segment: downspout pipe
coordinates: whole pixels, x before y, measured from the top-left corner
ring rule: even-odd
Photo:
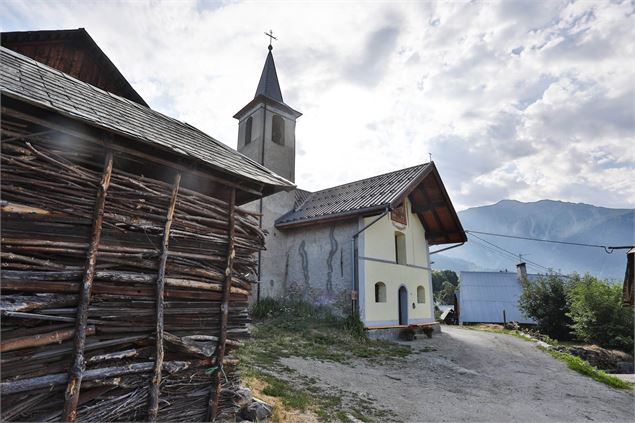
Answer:
[[[262,131],[261,156],[260,164],[264,167],[265,155],[266,119],[267,109],[267,102],[265,98],[264,103]],[[262,250],[258,250],[258,264],[257,268],[258,276],[257,293],[256,302],[259,303],[260,301],[262,276],[261,278],[262,262]],[[263,229],[262,228],[263,210],[263,200],[262,196],[259,200],[259,228]]]
[[[380,220],[385,216],[391,211],[391,207],[387,206],[381,215],[379,216],[352,236],[353,262],[353,272],[354,292],[358,295],[356,300],[354,296],[351,304],[352,310],[352,315],[359,317],[359,306],[358,308],[359,300],[359,265],[358,261],[359,253],[358,239],[360,234]]]

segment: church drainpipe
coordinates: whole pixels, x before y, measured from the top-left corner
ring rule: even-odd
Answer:
[[[358,302],[359,292],[359,268],[358,257],[359,253],[358,248],[358,241],[359,235],[371,226],[377,222],[389,213],[391,208],[387,206],[383,213],[370,223],[364,227],[352,236],[353,258],[353,269],[354,287],[354,291],[356,294],[353,298],[351,303],[352,311],[352,316],[359,316]]]
[[[264,105],[263,119],[262,132],[261,155],[261,165],[264,166],[265,152],[265,137],[267,103],[265,98]],[[257,304],[260,300],[261,288],[261,261],[262,263],[261,256],[262,252],[260,249],[258,252],[258,273],[257,296],[256,300]],[[259,227],[262,228],[263,204],[263,200],[261,197],[259,200]]]

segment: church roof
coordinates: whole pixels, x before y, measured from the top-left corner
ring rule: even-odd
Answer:
[[[3,99],[10,98],[44,109],[52,111],[64,116],[150,146],[199,162],[203,165],[229,177],[254,184],[263,185],[267,191],[293,188],[293,184],[280,176],[190,125],[167,116],[144,106],[91,85],[8,49],[0,46],[0,87]]]
[[[292,210],[276,220],[276,227],[283,229],[346,219],[356,216],[377,214],[387,209],[391,209],[401,204],[407,196],[410,200],[413,209],[419,216],[426,230],[427,239],[430,244],[440,244],[466,241],[466,237],[458,217],[443,185],[435,165],[432,162],[372,177],[312,193]]]
[[[232,117],[239,119],[243,118],[256,104],[271,104],[290,114],[297,118],[303,114],[284,103],[272,53],[272,48],[270,45],[269,50],[255,94],[253,99]]]
[[[126,98],[147,107],[149,106],[136,91],[109,58],[95,42],[84,28],[67,30],[48,30],[5,32],[1,34],[2,46],[59,70],[85,82]]]
[[[270,49],[266,59],[254,98],[261,95],[279,102],[284,103],[278,79],[275,65],[272,53]]]

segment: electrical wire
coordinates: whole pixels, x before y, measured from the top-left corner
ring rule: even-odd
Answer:
[[[526,240],[542,242],[560,244],[585,247],[600,248],[604,249],[607,254],[611,254],[614,250],[619,249],[629,249],[635,247],[635,246],[609,246],[594,244],[579,243],[573,242],[550,240],[529,237],[509,235],[479,231],[469,230],[465,230],[465,233],[478,234],[509,238]]]
[[[522,254],[516,254],[497,245],[478,236],[473,233],[472,232],[471,236],[475,237],[488,244],[513,256],[520,259]],[[525,258],[522,258],[525,262],[532,264],[536,267],[537,267],[541,268],[547,271],[551,271],[553,270],[549,268],[532,261]]]
[[[499,253],[499,255],[508,259],[509,257],[498,251],[499,250],[505,253],[510,256],[514,258],[514,260],[518,259],[522,256],[520,254],[516,254],[504,248],[497,245],[478,236],[474,234],[474,230],[469,234],[473,237],[494,247],[498,250],[493,250],[495,249],[476,241],[476,245],[487,248],[492,251]],[[567,276],[555,271],[552,269],[544,266],[532,261],[525,258],[522,258],[529,266],[538,269],[542,269],[542,271],[551,272],[556,274],[562,277],[569,277]]]
[[[506,254],[502,253],[502,252],[480,242],[473,238],[471,242],[478,246],[487,250],[492,253],[493,253],[507,261],[505,262],[516,264],[517,257],[511,257]],[[537,266],[527,263],[527,267],[535,269],[539,273],[545,272],[544,267],[539,265]]]

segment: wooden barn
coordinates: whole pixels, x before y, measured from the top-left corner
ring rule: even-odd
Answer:
[[[4,47],[0,48],[2,109],[1,204],[2,211],[1,366],[2,421],[133,421],[137,420],[196,421],[225,420],[235,412],[234,395],[240,379],[232,351],[247,334],[247,307],[255,266],[254,253],[263,248],[264,237],[255,214],[239,207],[245,203],[294,186],[289,182],[191,126],[152,110],[139,101],[116,95]],[[97,76],[107,86],[113,74]]]

